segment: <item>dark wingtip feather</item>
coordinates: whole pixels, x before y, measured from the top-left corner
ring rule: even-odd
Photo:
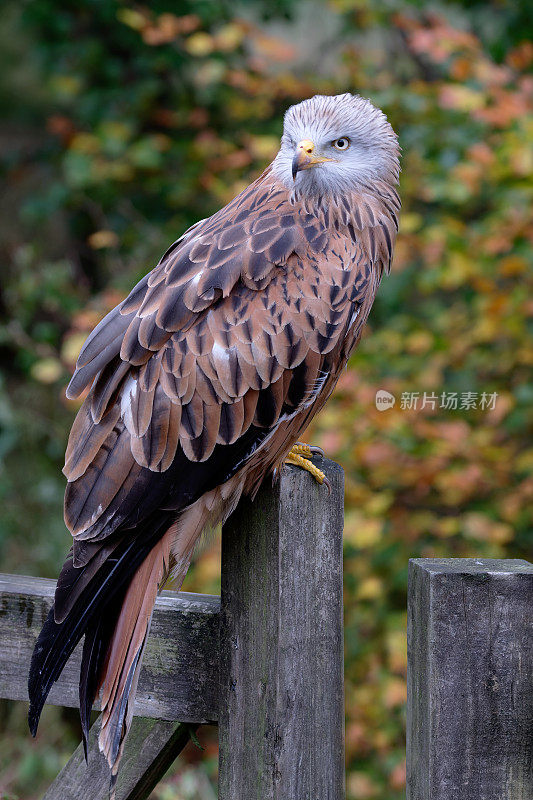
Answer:
[[[34,738],[37,732],[40,716],[50,689],[59,674],[54,677],[56,670],[50,669],[47,663],[47,656],[50,651],[50,643],[55,640],[55,628],[58,627],[54,619],[54,611],[53,606],[40,633],[32,655],[28,680],[28,692],[30,703],[28,714],[28,723],[31,734]]]
[[[93,681],[92,671],[90,665],[94,657],[94,652],[96,645],[95,636],[92,631],[87,631],[84,642],[80,672],[79,689],[79,707],[82,732],[82,739],[85,761],[88,762],[88,741],[90,722],[90,715],[95,694],[92,689]]]
[[[40,709],[36,710],[35,707],[30,706],[28,713],[28,724],[30,732],[33,738],[36,737],[40,716],[44,702]]]
[[[115,605],[117,611],[98,618],[95,624],[91,624],[86,631],[81,663],[79,688],[80,716],[85,757],[86,762],[88,755],[88,741],[90,722],[90,716],[94,702],[100,686],[106,655],[116,624],[121,602],[117,601]]]
[[[82,721],[87,734],[91,707],[98,688],[99,677],[108,643],[117,618],[112,614],[100,615],[104,620],[101,630],[97,623],[91,624],[98,618],[104,604],[108,605],[121,590],[125,590],[136,569],[168,527],[169,522],[168,515],[163,514],[147,536],[145,528],[141,527],[136,536],[121,543],[115,556],[105,561],[80,593],[65,619],[60,623],[55,621],[53,605],[37,640],[31,660],[28,682],[28,692],[30,703],[28,722],[32,736],[36,734],[40,716],[50,690],[59,677],[68,659],[84,633],[89,630],[86,658],[90,669],[80,675],[80,690],[83,694],[82,711]],[[65,585],[69,585],[72,556],[72,552],[67,559]],[[93,644],[99,645],[93,650]],[[96,639],[93,628],[97,631]],[[120,601],[116,605],[120,608]]]

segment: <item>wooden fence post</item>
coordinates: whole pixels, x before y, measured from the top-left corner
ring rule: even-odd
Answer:
[[[326,473],[332,485],[331,496],[307,473],[297,468],[284,468],[280,481],[271,489],[263,488],[254,503],[242,502],[224,528],[222,543],[222,571],[219,733],[219,800],[341,800],[344,796],[344,742],[342,576],[343,471],[337,464],[321,459],[316,462]]]
[[[531,800],[533,796],[533,566],[522,560],[414,559],[410,561],[408,615],[407,800]]]

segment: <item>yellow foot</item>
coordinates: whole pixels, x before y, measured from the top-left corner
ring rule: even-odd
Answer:
[[[312,446],[302,443],[296,443],[292,448],[284,460],[284,463],[295,465],[309,472],[320,485],[324,484],[328,487],[328,492],[331,493],[331,485],[324,472],[314,465],[310,459],[317,454],[323,456],[324,454],[321,448]]]

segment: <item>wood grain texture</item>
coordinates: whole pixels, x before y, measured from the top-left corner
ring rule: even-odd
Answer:
[[[531,800],[533,790],[533,565],[521,560],[459,559],[414,559],[410,561],[408,619],[408,671],[407,800]]]
[[[195,729],[196,725],[189,725],[140,717],[136,717],[133,721],[126,743],[116,788],[116,800],[145,800],[182,750],[189,741],[191,728]],[[99,720],[92,726],[89,737],[89,758],[87,764],[84,758],[81,744],[43,796],[43,800],[108,800],[110,775],[109,768],[103,755],[99,752],[97,740],[100,724]]]
[[[135,713],[147,717],[198,723],[217,720],[218,711],[218,635],[220,599],[214,596],[164,591],[157,600],[138,690]],[[27,675],[32,651],[38,634],[52,603],[55,586],[55,581],[15,575],[0,575],[0,697],[18,700],[27,700]],[[78,646],[51,692],[47,702],[57,705],[78,707],[78,685],[81,650]]]
[[[253,504],[243,500],[223,529],[222,558],[221,673],[219,728],[219,799],[226,800],[340,800],[344,797],[344,734],[342,584],[343,471],[337,464],[318,458],[315,463],[324,470],[332,485],[331,496],[306,473],[296,468],[284,468],[279,483],[270,489],[264,487]]]

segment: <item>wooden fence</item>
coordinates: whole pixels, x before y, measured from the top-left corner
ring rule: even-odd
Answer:
[[[222,532],[222,597],[166,592],[158,599],[139,685],[136,710],[117,783],[117,800],[145,799],[201,723],[219,724],[219,800],[341,800],[344,796],[342,578],[343,473],[338,464],[318,461],[333,486],[331,496],[304,471],[288,467],[275,487],[264,487],[254,504],[243,501]],[[407,800],[533,800],[533,565],[518,560],[415,559],[410,562],[408,613]],[[27,701],[26,678],[32,648],[53,599],[54,581],[6,575],[0,577],[0,697]],[[80,746],[44,796],[46,800],[104,800],[108,795],[108,771],[95,743],[98,721],[91,731],[88,767]],[[80,653],[78,648],[49,696],[50,703],[76,707]]]
[[[219,731],[219,800],[341,800],[344,796],[344,744],[342,580],[343,472],[333,461],[317,460],[332,484],[331,495],[302,470],[289,466],[274,487],[264,487],[254,503],[243,502],[224,528],[222,539],[222,597],[164,591],[157,601],[138,688],[136,714],[127,741],[117,784],[117,800],[140,800],[147,797],[201,723],[217,723]],[[0,576],[0,697],[27,701],[27,675],[32,648],[53,600],[54,581],[13,575]],[[108,797],[109,779],[107,767],[96,746],[98,720],[91,730],[89,764],[85,765],[81,744],[45,795],[45,800],[103,800]],[[49,695],[49,703],[68,706],[78,705],[78,679],[81,651],[78,647]]]
[[[521,560],[433,559],[413,559],[410,563],[408,607],[408,709],[407,732],[407,800],[533,800],[533,565]]]

